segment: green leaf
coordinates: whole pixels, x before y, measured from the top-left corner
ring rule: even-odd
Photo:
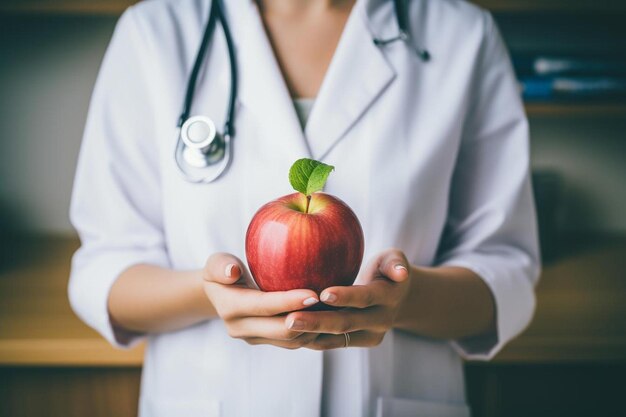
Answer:
[[[304,158],[296,161],[289,170],[289,181],[294,189],[308,196],[315,192],[322,190],[331,171],[334,170],[334,167],[312,159]]]

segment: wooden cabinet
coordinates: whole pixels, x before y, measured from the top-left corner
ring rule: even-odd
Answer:
[[[0,370],[0,416],[13,417],[137,417],[141,369],[137,366],[131,367],[73,367],[39,366],[35,367],[3,366]]]
[[[626,370],[626,362],[617,363],[609,362],[584,362],[574,361],[563,363],[527,363],[521,364],[493,363],[485,364],[471,363],[466,365],[467,392],[473,417],[559,417],[620,416],[624,415],[623,394],[626,390],[626,381],[624,377]]]

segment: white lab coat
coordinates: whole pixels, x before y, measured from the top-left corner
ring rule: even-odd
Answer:
[[[529,173],[529,150],[527,122],[507,53],[490,14],[460,0],[410,0],[410,18],[414,41],[430,50],[433,59],[425,64],[400,41],[379,49],[371,38],[396,36],[398,30],[391,1],[361,0],[354,7],[303,133],[256,8],[252,0],[228,0],[227,12],[237,49],[240,78],[233,163],[226,175],[214,184],[199,185],[186,182],[178,171],[173,157],[177,136],[176,123],[181,110],[186,84],[208,15],[209,0],[150,0],[131,7],[120,19],[95,86],[78,165],[70,216],[84,244],[74,257],[69,292],[72,305],[79,316],[117,347],[133,343],[112,330],[106,307],[107,293],[119,273],[133,264],[148,263],[181,270],[200,268],[210,253],[227,251],[245,259],[244,236],[253,214],[263,203],[291,192],[286,173],[296,158],[313,157],[336,166],[325,190],[347,202],[361,220],[366,241],[365,261],[389,246],[401,248],[416,265],[458,265],[472,269],[482,277],[492,291],[497,307],[497,333],[460,341],[434,340],[397,331],[389,332],[380,347],[344,349],[333,371],[348,383],[336,385],[335,397],[350,398],[345,416],[468,416],[461,358],[489,359],[528,324],[534,309],[534,286],[540,269]],[[253,346],[229,337],[221,320],[215,319],[179,331],[148,336],[140,403],[140,416],[311,417],[320,415],[324,354],[306,349],[291,351],[269,346]],[[222,127],[229,94],[229,66],[222,30],[218,27],[198,83],[192,114],[209,115]]]

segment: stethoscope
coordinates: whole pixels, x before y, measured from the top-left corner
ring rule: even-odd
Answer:
[[[237,97],[237,64],[234,44],[228,23],[225,17],[223,0],[212,0],[209,17],[198,53],[195,60],[187,86],[183,110],[178,122],[179,133],[175,153],[175,160],[184,178],[192,183],[210,183],[221,177],[227,170],[233,158],[233,141],[235,134],[234,126],[235,114],[235,105]],[[198,115],[190,117],[191,109],[198,76],[218,19],[222,26],[227,46],[230,66],[230,93],[227,113],[222,133],[218,132],[212,119],[206,116]],[[406,10],[406,0],[394,0],[394,6],[399,32],[397,36],[387,39],[373,38],[374,45],[382,47],[397,41],[400,41],[411,47],[423,62],[429,61],[431,57],[428,50],[413,45]]]

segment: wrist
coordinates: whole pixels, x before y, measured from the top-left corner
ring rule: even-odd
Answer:
[[[206,319],[208,319],[216,317],[216,311],[206,292],[205,287],[206,282],[204,278],[204,271],[200,268],[199,270],[188,271],[191,290],[191,298],[192,302],[191,305],[194,306],[194,313],[200,317]]]

